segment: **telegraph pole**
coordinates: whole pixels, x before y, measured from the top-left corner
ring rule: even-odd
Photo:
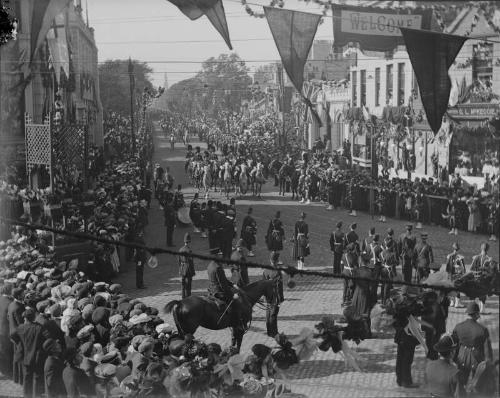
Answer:
[[[134,69],[132,61],[130,57],[129,58],[128,70],[130,82],[130,109],[131,129],[132,151],[133,155],[135,155],[136,151],[135,127],[134,110],[134,100],[135,82]]]

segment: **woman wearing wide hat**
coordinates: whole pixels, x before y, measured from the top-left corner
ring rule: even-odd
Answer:
[[[304,221],[306,216],[306,215],[303,211],[300,215],[299,220],[295,224],[294,233],[294,237],[292,241],[294,245],[293,248],[293,258],[297,260],[297,265],[299,270],[306,269],[304,265],[304,261],[306,256],[310,254],[309,246],[308,229],[308,224]]]

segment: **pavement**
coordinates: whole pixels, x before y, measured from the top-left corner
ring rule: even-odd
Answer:
[[[357,397],[417,397],[426,396],[425,389],[421,388],[408,390],[397,386],[395,379],[396,346],[393,341],[393,332],[389,329],[359,344],[348,343],[360,358],[361,373],[346,366],[341,353],[317,351],[311,358],[289,368],[285,373],[292,392],[313,398],[342,396]],[[327,211],[324,204],[314,203],[307,205],[290,200],[290,196],[283,198],[278,196],[277,189],[271,180],[265,184],[261,200],[247,196],[236,200],[238,227],[249,206],[253,207],[258,229],[254,262],[269,264],[269,253],[265,245],[264,238],[268,223],[277,210],[281,211],[287,239],[292,236],[294,224],[302,210],[306,213],[311,237],[311,254],[306,260],[306,267],[311,270],[332,271],[332,255],[329,248],[329,235],[337,221],[343,220],[345,226],[352,222],[357,222],[360,236],[367,236],[370,226],[375,226],[378,233],[384,236],[387,228],[392,226],[397,236],[404,231],[405,221],[388,219],[388,223],[380,223],[369,215],[358,212],[358,217],[351,217],[346,210]],[[285,301],[280,308],[278,323],[279,330],[292,337],[298,335],[303,328],[313,329],[323,316],[341,313],[342,281],[329,278],[296,276],[296,288],[285,290]],[[155,269],[146,268],[144,279],[147,288],[143,290],[135,289],[135,276],[133,264],[124,264],[116,282],[121,283],[128,294],[162,310],[169,301],[181,299],[177,260],[174,256],[162,254],[158,256],[159,266]],[[453,241],[459,241],[462,253],[470,264],[472,255],[478,253],[480,243],[485,240],[485,236],[460,231],[457,237],[449,235],[446,229],[436,226],[425,226],[425,231],[429,233],[429,241],[433,248],[436,261],[444,262]],[[186,147],[177,143],[173,152],[166,137],[158,128],[155,134],[155,161],[169,167],[176,180],[174,185],[181,184],[188,204],[195,191],[188,183],[184,171]],[[248,353],[254,344],[259,343],[276,346],[275,341],[266,335],[265,314],[262,309],[254,308],[252,325],[243,338],[242,353]],[[149,214],[149,223],[145,236],[147,245],[155,247],[165,247],[165,229],[163,225],[163,214],[158,204],[154,199]],[[489,328],[496,359],[498,356],[499,302],[496,296],[487,299],[486,312],[479,321]],[[192,227],[178,227],[174,234],[174,243],[177,249],[181,247],[184,233],[191,232],[193,251],[208,254],[208,241],[192,231]],[[216,342],[226,347],[231,342],[229,329],[217,331],[200,328],[194,336],[208,343]],[[193,281],[193,294],[205,294],[207,285],[206,262],[195,260],[196,275]],[[416,350],[412,371],[414,382],[423,385],[426,360],[424,350],[419,346]],[[0,396],[22,396],[22,390],[16,385],[0,377]],[[464,309],[450,308],[447,326],[449,332],[456,324],[466,319]],[[295,265],[291,258],[292,245],[288,242],[281,256],[285,265]],[[257,269],[248,269],[252,280],[260,279],[262,272]],[[227,202],[220,194],[212,192],[210,198]],[[171,315],[161,314],[167,322],[174,324]],[[498,251],[495,247],[490,253],[497,259]]]

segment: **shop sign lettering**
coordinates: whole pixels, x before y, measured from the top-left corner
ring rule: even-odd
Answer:
[[[422,15],[403,15],[376,13],[361,12],[346,10],[342,10],[341,15],[341,31],[345,33],[361,34],[385,36],[401,36],[400,28],[420,29],[422,25]]]

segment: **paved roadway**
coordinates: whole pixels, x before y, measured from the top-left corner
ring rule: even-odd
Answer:
[[[293,392],[316,398],[348,395],[352,397],[418,397],[425,394],[423,389],[409,390],[398,387],[395,382],[395,363],[396,349],[392,333],[377,333],[375,338],[361,342],[359,346],[351,345],[361,358],[362,373],[346,368],[341,354],[318,351],[310,360],[301,362],[286,371]],[[276,188],[270,180],[263,188],[263,200],[254,200],[249,196],[237,201],[237,220],[239,226],[247,208],[252,205],[258,225],[258,232],[255,262],[269,263],[269,255],[264,242],[264,234],[269,220],[277,210],[281,211],[287,238],[291,237],[293,225],[301,211],[306,212],[311,236],[311,255],[306,262],[307,269],[331,271],[332,256],[329,249],[329,234],[337,221],[343,220],[345,226],[356,220],[361,237],[365,235],[372,224],[383,237],[389,225],[398,235],[404,231],[404,221],[390,220],[385,224],[379,223],[368,215],[359,213],[357,218],[349,217],[346,210],[327,211],[324,205],[317,204],[305,205],[278,197]],[[290,336],[296,335],[305,327],[313,329],[324,315],[341,313],[342,281],[317,277],[296,277],[297,287],[285,290],[285,302],[281,305],[278,325],[280,330]],[[123,265],[123,273],[117,278],[126,292],[141,299],[147,304],[162,308],[168,301],[180,298],[180,282],[176,257],[160,254],[158,269],[145,269],[145,290],[135,289],[133,264]],[[188,204],[194,192],[184,175],[185,147],[179,143],[172,152],[167,138],[158,130],[155,137],[155,161],[170,167],[177,182],[182,184]],[[253,344],[259,343],[275,345],[274,340],[265,335],[265,314],[261,309],[255,309],[252,325],[243,340],[242,353],[248,353]],[[146,232],[147,245],[165,247],[165,230],[163,226],[163,214],[155,200],[148,215],[150,223]],[[437,261],[443,261],[450,248],[452,240],[445,229],[439,227],[425,226]],[[498,358],[498,301],[496,297],[487,300],[487,314],[480,319],[490,330],[495,351]],[[484,236],[462,232],[457,238],[469,263],[472,254],[476,253]],[[207,342],[216,342],[224,346],[230,344],[230,330],[212,331],[200,328],[195,335]],[[193,283],[193,294],[205,293],[207,284],[206,263],[195,260],[196,274]],[[422,348],[418,346],[413,367],[414,382],[424,384],[425,355]],[[465,319],[464,310],[451,308],[448,320],[448,329],[452,330],[455,324]],[[208,254],[208,241],[192,233],[194,251]],[[13,383],[0,380],[0,394],[16,395]],[[188,227],[176,229],[174,239],[177,249],[181,246],[184,233],[193,230]],[[288,243],[281,256],[285,264],[291,264],[291,244]],[[249,269],[251,278],[260,278],[261,272],[255,269]],[[170,315],[163,315],[167,322],[174,323]],[[212,194],[212,198],[222,200],[220,195]],[[497,257],[497,249],[491,252]]]

